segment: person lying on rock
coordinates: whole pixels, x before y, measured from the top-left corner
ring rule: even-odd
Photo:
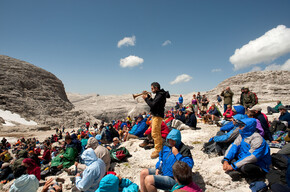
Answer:
[[[223,170],[231,176],[233,181],[239,180],[243,175],[249,183],[255,182],[256,181],[263,180],[266,174],[269,170],[269,167],[271,163],[270,149],[268,145],[261,135],[256,132],[256,119],[252,118],[244,118],[239,123],[239,135],[227,150],[225,156],[223,160]]]
[[[188,164],[191,170],[194,164],[190,150],[185,144],[181,142],[181,135],[180,131],[176,129],[172,129],[166,138],[166,142],[159,154],[159,160],[156,164],[155,168],[143,169],[140,174],[140,187],[142,192],[155,192],[159,189],[164,190],[171,190],[173,186],[177,183],[174,179],[173,174],[172,165],[177,161],[182,161]]]
[[[282,106],[281,100],[280,102],[278,99],[277,104],[274,108],[273,106],[273,108],[269,106],[267,108],[267,115],[272,115],[274,113],[279,113],[279,107]]]
[[[73,165],[78,154],[78,152],[76,144],[72,142],[72,139],[70,135],[66,135],[65,137],[66,149],[64,153],[57,155],[53,160],[52,158],[51,164],[51,168],[54,169],[55,169],[56,173],[59,169],[60,170],[63,168],[68,168],[72,165]]]
[[[109,174],[102,178],[102,179],[100,182],[99,187],[96,192],[138,192],[139,190],[139,186],[128,179],[123,178],[119,175],[118,175]]]
[[[97,157],[93,149],[89,148],[85,150],[81,156],[81,158],[84,162],[86,164],[86,168],[81,174],[77,172],[76,179],[76,186],[80,191],[89,192],[94,192],[98,189],[100,181],[104,176],[106,172],[106,167],[105,163],[101,159]]]

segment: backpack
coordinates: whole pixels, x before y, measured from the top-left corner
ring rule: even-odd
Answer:
[[[254,94],[255,98],[255,105],[258,104],[258,98],[255,92],[249,92],[250,95],[250,93]]]
[[[131,156],[128,150],[124,147],[121,147],[117,149],[112,149],[110,152],[110,156],[112,161],[115,162],[120,162],[125,161],[127,157],[131,157]]]

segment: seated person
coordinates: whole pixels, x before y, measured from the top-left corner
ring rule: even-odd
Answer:
[[[93,149],[89,148],[85,150],[81,156],[81,158],[84,162],[86,164],[86,168],[81,174],[79,173],[78,172],[75,178],[76,186],[80,191],[84,191],[93,192],[97,190],[98,189],[100,180],[102,179],[106,172],[106,167],[105,163],[101,159],[97,157]],[[78,165],[76,162],[76,166]]]
[[[288,128],[290,128],[290,114],[286,109],[284,106],[280,106],[279,109],[280,115],[278,120],[275,119],[272,123],[272,124],[270,128],[271,133],[273,133],[277,131],[284,131]]]
[[[250,183],[263,179],[268,171],[271,163],[270,149],[268,145],[264,139],[256,131],[256,120],[253,118],[244,118],[239,123],[239,130],[240,134],[231,145],[227,150],[223,162],[223,169],[232,177],[233,181],[240,179],[242,174],[246,177],[247,181]]]
[[[191,109],[190,107],[186,109],[187,114],[187,118],[185,123],[183,123],[179,120],[176,119],[172,121],[172,127],[177,129],[179,130],[190,129],[194,129],[194,130],[196,129],[197,121],[195,114],[192,109],[192,107]]]
[[[227,108],[223,115],[225,120],[230,120],[235,114],[236,113],[232,110],[232,106],[231,105],[227,105]]]
[[[24,166],[20,166],[16,168],[14,172],[15,181],[14,182],[10,188],[9,192],[30,192],[35,192],[37,191],[39,186],[39,182],[35,175],[30,175],[26,173],[26,167]]]
[[[146,149],[153,148],[154,146],[154,141],[151,135],[152,128],[150,125],[149,128],[145,131],[144,136],[146,136],[148,137],[144,140],[145,141],[138,146],[145,148],[146,146]],[[169,133],[169,129],[167,125],[166,125],[164,121],[162,121],[161,126],[161,133],[162,139],[166,140],[166,138]],[[152,145],[149,145],[150,144]]]
[[[127,142],[130,138],[134,138],[136,139],[140,137],[144,137],[144,134],[148,127],[147,123],[146,125],[147,118],[143,119],[143,116],[141,115],[139,115],[137,119],[137,122],[136,123],[130,131],[129,130],[127,137],[126,135],[126,140]]]
[[[115,137],[114,139],[113,137],[113,143],[111,145],[107,146],[108,151],[109,150],[116,149],[121,145],[120,142],[119,138]]]
[[[233,128],[226,133],[219,131],[216,136],[210,139],[209,142],[204,144],[204,151],[205,153],[209,153],[214,152],[212,151],[208,151],[208,149],[212,149],[212,148],[216,149],[214,151],[215,152],[219,155],[224,155],[226,150],[234,140],[238,137],[239,133],[238,123],[237,122],[243,119],[247,118],[247,115],[238,114],[233,117],[232,122],[234,126]]]
[[[193,180],[192,175],[192,171],[190,167],[189,167],[187,163],[180,161],[176,161],[172,167],[174,179],[176,180],[177,184],[175,184],[171,191],[175,192],[182,191],[198,192],[202,192],[198,185],[195,184],[192,180]]]
[[[3,163],[0,170],[1,170],[0,173],[0,181],[4,181],[4,184],[7,180],[11,180],[13,179],[9,179],[8,176],[14,172],[12,170],[9,163]]]
[[[234,128],[234,125],[232,120],[228,123],[223,125],[220,129],[220,131],[224,132],[228,132]],[[233,111],[237,114],[245,115],[245,108],[241,105],[237,105],[239,106],[234,106],[234,107]]]
[[[213,103],[207,112],[207,115],[206,115],[212,122],[216,122],[220,120],[221,113],[220,112],[216,105]]]
[[[179,112],[178,113],[175,117],[176,120],[180,120],[181,122],[185,123],[185,119],[186,121],[185,115],[181,109],[177,111]]]
[[[122,178],[118,175],[109,174],[107,175],[101,179],[99,186],[99,187],[96,192],[138,192],[139,190],[139,186],[128,179]]]
[[[49,163],[51,160],[51,151],[48,145],[46,144],[44,144],[44,151],[42,156],[38,158],[40,159],[42,164],[44,164],[44,165]]]
[[[38,180],[42,179],[41,178],[40,174],[41,170],[39,166],[37,165],[33,159],[27,158],[23,160],[22,165],[26,167],[27,169],[27,173],[31,175],[33,175],[31,174],[35,175]]]
[[[280,102],[278,99],[277,104],[274,108],[273,108],[269,106],[267,108],[267,115],[272,115],[274,113],[279,113],[279,107],[282,106],[281,100]]]
[[[90,148],[92,148],[94,151],[97,157],[103,160],[106,166],[106,173],[109,170],[111,161],[110,153],[109,153],[108,149],[101,145],[100,146],[97,139],[93,137],[92,137],[90,138],[89,139],[87,145],[87,149]]]
[[[51,164],[51,168],[55,169],[54,171],[56,172],[61,169],[64,168],[68,168],[72,165],[73,165],[78,154],[77,146],[72,142],[72,139],[70,135],[66,135],[65,138],[66,147],[65,152],[58,155],[53,159],[52,158]]]
[[[140,178],[140,187],[142,192],[146,192],[148,191],[153,192],[158,190],[156,189],[166,190],[170,190],[177,182],[173,178],[173,172],[172,168],[173,164],[177,161],[182,161],[188,164],[191,170],[194,164],[191,153],[189,148],[181,142],[181,135],[180,131],[176,129],[172,129],[166,138],[166,142],[159,154],[159,160],[156,164],[155,169],[145,169],[141,171]]]

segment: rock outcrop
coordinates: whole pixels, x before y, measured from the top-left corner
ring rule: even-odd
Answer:
[[[250,91],[256,92],[258,99],[259,97],[259,102],[264,102],[275,101],[279,100],[284,101],[289,100],[290,96],[290,71],[259,71],[257,72],[250,72],[242,74],[237,75],[229,78],[220,83],[217,87],[210,91],[206,93],[212,100],[216,101],[216,95],[221,94],[222,90],[229,86],[234,93],[234,101],[235,103],[239,100],[241,92],[241,87],[249,87]]]
[[[7,110],[20,115],[27,120],[32,120],[36,122],[40,125],[47,125],[51,127],[58,127],[62,125],[79,127],[78,126],[87,120],[96,121],[95,118],[82,111],[78,111],[72,110],[74,107],[67,97],[64,86],[61,80],[51,73],[45,70],[23,61],[6,56],[0,54],[0,109]]]

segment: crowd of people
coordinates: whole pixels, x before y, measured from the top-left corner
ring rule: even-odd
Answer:
[[[121,191],[132,191],[153,192],[158,190],[199,192],[203,190],[193,181],[192,170],[194,163],[194,157],[191,153],[190,148],[182,142],[182,130],[198,130],[197,124],[198,118],[204,123],[219,126],[220,130],[204,144],[203,149],[205,153],[224,157],[220,167],[235,181],[245,178],[253,191],[266,190],[269,186],[272,191],[289,191],[290,183],[290,137],[289,133],[290,123],[290,115],[284,105],[278,100],[276,107],[268,107],[267,115],[263,113],[261,108],[257,106],[258,100],[256,94],[250,91],[248,87],[242,87],[239,104],[233,106],[233,93],[229,86],[222,91],[215,102],[210,102],[206,95],[195,94],[189,103],[185,103],[181,94],[176,106],[165,112],[166,99],[170,97],[169,92],[161,89],[159,83],[153,82],[150,90],[155,94],[154,98],[144,91],[142,97],[150,108],[150,113],[145,112],[133,118],[129,116],[125,119],[112,121],[107,123],[102,120],[101,124],[86,122],[79,129],[68,132],[64,127],[57,129],[55,134],[40,142],[35,138],[26,139],[22,138],[12,145],[3,137],[0,146],[0,180],[2,185],[11,182],[10,191],[27,191],[31,192],[39,190],[39,180],[46,180],[41,191],[62,191],[62,184],[49,177],[58,175],[64,171],[75,178],[74,182],[75,190],[92,192]],[[142,170],[140,174],[140,186],[114,172],[112,162],[125,160],[131,155],[121,144],[131,139],[140,139],[144,140],[139,146],[145,149],[154,149],[149,158],[158,158],[156,165]],[[267,116],[275,113],[280,113],[279,118],[269,123]],[[270,147],[282,148],[277,154],[270,155]],[[266,177],[270,183],[268,187],[264,182]]]

